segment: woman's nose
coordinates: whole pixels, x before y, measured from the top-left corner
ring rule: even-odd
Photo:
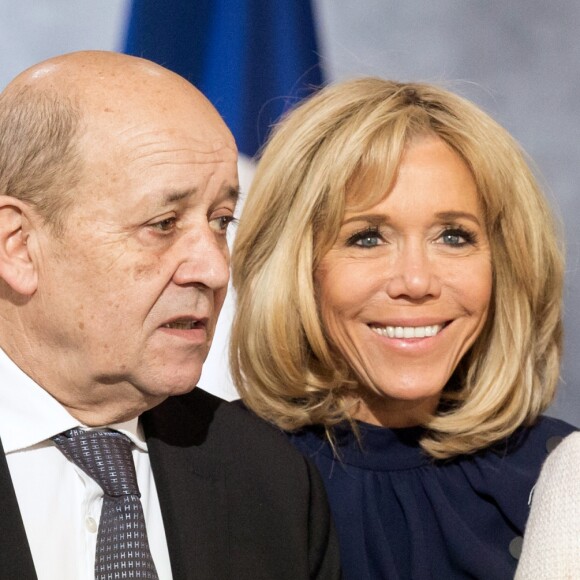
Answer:
[[[391,264],[387,284],[387,292],[392,299],[401,298],[415,301],[427,298],[435,298],[440,295],[441,287],[440,279],[437,272],[433,257],[429,255],[428,249],[424,243],[416,242],[403,243],[398,249]]]

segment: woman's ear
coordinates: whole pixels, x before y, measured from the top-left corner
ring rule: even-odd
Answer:
[[[30,210],[29,206],[17,199],[10,196],[0,195],[0,276],[16,293],[26,296],[31,296],[37,290],[38,273],[30,252],[28,246],[29,237],[33,232],[27,215]]]

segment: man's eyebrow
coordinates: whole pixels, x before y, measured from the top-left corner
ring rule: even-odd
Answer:
[[[164,195],[163,201],[167,204],[174,203],[182,200],[193,195],[197,192],[197,189],[191,189],[187,190],[174,192],[169,192]]]
[[[164,195],[163,200],[164,204],[169,204],[173,203],[178,202],[194,195],[199,191],[198,188],[194,188],[181,191],[175,191],[169,192]],[[240,188],[232,186],[224,186],[222,190],[227,198],[237,201],[240,196]]]
[[[231,186],[226,186],[225,189],[227,197],[235,201],[237,201],[241,194],[239,185],[235,187]]]

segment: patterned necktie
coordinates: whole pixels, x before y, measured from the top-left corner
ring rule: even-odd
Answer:
[[[85,431],[80,429],[72,429],[52,438],[62,453],[98,483],[104,491],[95,558],[95,580],[109,580],[135,578],[150,580],[158,580],[157,572],[150,552],[145,523],[131,450],[131,442],[128,437],[118,432],[110,430]]]

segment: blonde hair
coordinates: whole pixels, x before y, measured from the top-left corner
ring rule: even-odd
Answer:
[[[291,112],[275,129],[265,148],[246,203],[233,250],[233,284],[237,294],[237,310],[232,329],[230,357],[233,379],[245,403],[259,415],[289,431],[311,424],[330,426],[351,417],[345,399],[353,385],[352,374],[345,361],[337,359],[318,313],[313,275],[321,259],[335,241],[342,222],[347,194],[358,189],[352,184],[370,176],[378,186],[365,189],[369,196],[358,201],[369,206],[377,202],[396,173],[405,146],[418,135],[436,135],[454,149],[468,165],[478,188],[491,247],[493,274],[493,294],[486,326],[457,369],[435,416],[430,419],[421,445],[434,458],[446,458],[483,449],[511,434],[519,426],[532,423],[553,399],[559,375],[562,334],[561,310],[563,259],[551,211],[518,145],[503,128],[468,100],[430,84],[403,84],[375,78],[366,78],[329,86]]]

